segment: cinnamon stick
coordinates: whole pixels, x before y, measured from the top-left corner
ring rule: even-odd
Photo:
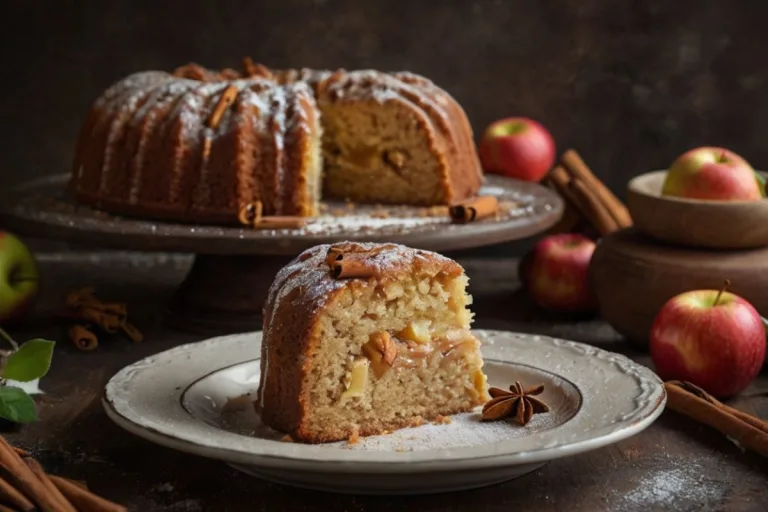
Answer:
[[[45,487],[50,496],[58,502],[59,506],[58,510],[62,512],[78,512],[76,508],[69,501],[58,489],[53,483],[40,464],[34,458],[25,458],[24,461],[33,473]]]
[[[721,402],[701,388],[687,381],[669,381],[669,383],[678,386],[721,409],[746,422],[768,434],[768,422],[732,407]]]
[[[29,451],[13,446],[15,447],[12,447],[15,453],[16,453],[21,457],[30,457],[31,455]]]
[[[82,512],[127,512],[127,508],[123,506],[109,501],[96,495],[75,483],[67,479],[54,475],[50,475],[50,480],[62,494]]]
[[[86,307],[79,307],[76,314],[77,318],[90,322],[97,325],[109,333],[116,333],[124,321],[120,318],[109,314],[106,314],[94,308]]]
[[[0,504],[0,512],[17,512],[15,509],[7,507],[7,506]],[[33,508],[32,510],[34,510]]]
[[[632,220],[628,210],[618,197],[611,192],[594,174],[574,149],[569,149],[562,156],[561,160],[563,164],[572,176],[581,180],[594,192],[600,202],[603,203],[619,228],[623,228],[632,226]]]
[[[578,202],[585,211],[586,215],[590,220],[595,228],[602,237],[619,229],[619,225],[615,221],[604,205],[588,187],[579,179],[576,178],[569,181],[569,186]]]
[[[568,203],[579,209],[582,215],[586,213],[580,210],[582,208],[570,187],[571,178],[562,165],[557,165],[549,172],[549,177],[554,188]]]
[[[376,267],[369,262],[366,253],[348,253],[344,254],[339,254],[331,266],[331,274],[335,279],[356,278],[366,278],[374,276],[377,271]]]
[[[262,215],[263,207],[261,201],[256,201],[243,206],[238,213],[238,219],[241,224],[248,226],[250,226],[259,221]]]
[[[130,338],[133,343],[139,343],[143,341],[144,337],[137,327],[131,323],[126,321],[122,325],[121,327],[124,333]]]
[[[498,200],[496,196],[480,196],[467,202],[464,202],[453,205],[449,208],[449,214],[454,222],[459,223],[465,223],[492,216],[498,211]]]
[[[768,435],[765,431],[742,419],[732,414],[727,410],[716,405],[688,391],[674,380],[664,383],[668,398],[667,403],[670,409],[690,417],[719,431],[737,442],[742,447],[764,456],[768,456]]]
[[[298,229],[304,227],[306,224],[306,217],[288,216],[267,216],[262,218],[251,226],[255,229]]]
[[[238,89],[236,85],[232,84],[227,87],[222,94],[219,100],[207,121],[207,126],[213,129],[217,128],[225,111],[234,101],[238,93]]]
[[[330,268],[339,256],[343,254],[343,250],[339,248],[335,247],[331,247],[328,249],[326,261]]]
[[[3,436],[0,436],[0,467],[5,475],[5,477],[13,482],[15,488],[24,494],[31,500],[38,505],[43,512],[60,512],[70,509],[63,508],[58,498],[53,494],[51,494],[49,490],[30,468],[7,442]]]
[[[0,477],[0,501],[13,505],[16,509],[26,512],[35,510],[35,505],[26,497],[4,479]]]
[[[68,333],[70,340],[78,349],[88,351],[93,350],[98,347],[98,339],[95,334],[83,326],[79,325],[73,325],[68,329]]]

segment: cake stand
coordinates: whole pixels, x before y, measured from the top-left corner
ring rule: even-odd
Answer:
[[[479,194],[497,196],[501,208],[496,217],[465,224],[452,224],[447,215],[433,215],[424,208],[374,205],[354,205],[330,201],[323,204],[324,213],[300,229],[256,230],[248,228],[182,224],[115,216],[77,204],[67,190],[68,174],[31,181],[16,187],[0,205],[0,225],[11,231],[32,236],[93,244],[107,248],[137,251],[183,252],[196,254],[191,268],[169,304],[168,321],[175,328],[206,334],[227,334],[260,328],[262,305],[276,272],[303,250],[315,245],[346,240],[399,243],[422,249],[442,252],[468,249],[526,238],[542,232],[554,225],[561,217],[564,205],[559,196],[542,185],[489,175]]]

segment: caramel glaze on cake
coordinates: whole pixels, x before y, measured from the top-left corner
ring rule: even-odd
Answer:
[[[426,79],[410,73],[384,73],[376,71],[273,70],[246,60],[243,72],[230,69],[213,71],[191,63],[172,72],[149,71],[132,74],[109,87],[95,102],[86,116],[76,147],[70,187],[78,201],[112,213],[185,222],[234,224],[242,207],[260,200],[264,215],[316,216],[321,197],[385,204],[437,205],[448,204],[475,195],[482,182],[482,173],[473,141],[471,128],[461,107],[445,92]]]
[[[306,250],[278,273],[269,292],[265,307],[257,410],[266,425],[289,434],[297,441],[319,443],[383,433],[472,409],[489,399],[479,343],[470,331],[471,313],[468,308],[472,298],[466,294],[467,277],[459,263],[438,254],[397,245],[342,242],[333,246],[346,254],[363,253],[375,272],[367,278],[334,279],[326,258],[330,245],[322,245]],[[388,342],[388,350],[381,352],[381,342]]]

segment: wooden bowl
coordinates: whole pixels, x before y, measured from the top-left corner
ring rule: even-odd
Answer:
[[[662,170],[639,175],[630,181],[627,188],[627,205],[635,227],[644,233],[663,242],[690,247],[721,249],[738,249],[762,247],[768,246],[768,199],[757,201],[720,201],[698,200],[661,196],[661,190],[668,171]]]
[[[665,302],[677,294],[696,289],[721,289],[725,279],[731,280],[730,290],[748,300],[764,316],[768,316],[768,248],[733,251],[717,251],[683,248],[660,243],[644,235],[632,227],[609,235],[600,240],[590,262],[590,280],[599,304],[599,312],[602,318],[634,345],[645,349],[654,319]]]

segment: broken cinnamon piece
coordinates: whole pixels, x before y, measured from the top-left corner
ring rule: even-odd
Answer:
[[[561,160],[566,169],[572,177],[580,179],[586,184],[588,188],[594,192],[600,202],[603,203],[619,228],[631,227],[633,223],[628,210],[618,197],[610,191],[606,185],[602,183],[590,169],[574,149],[569,149],[562,155]]]
[[[261,218],[259,221],[254,223],[251,227],[255,229],[298,229],[304,227],[307,221],[305,217],[289,216],[267,216]]]
[[[24,462],[31,470],[34,475],[40,480],[52,497],[56,499],[60,506],[59,510],[63,512],[79,512],[75,508],[69,501],[58,489],[53,483],[40,464],[34,458],[24,458]]]
[[[251,226],[256,223],[261,219],[263,208],[261,201],[255,201],[244,206],[239,210],[238,217],[238,221],[245,226]]]
[[[238,93],[238,88],[233,84],[227,87],[222,94],[219,100],[207,121],[207,126],[210,128],[215,130],[218,126],[224,113],[234,101]]]
[[[663,383],[667,394],[667,408],[690,417],[717,430],[735,441],[739,446],[764,456],[768,456],[768,433],[741,418],[685,389],[684,384],[679,381],[670,381]]]
[[[598,232],[602,237],[619,229],[619,226],[611,215],[595,195],[580,179],[576,178],[569,181],[569,186],[578,202],[583,208],[587,217]]]
[[[77,318],[90,322],[99,326],[105,331],[109,333],[116,333],[124,322],[119,318],[109,314],[105,314],[95,309],[87,307],[80,307],[77,312]]]
[[[53,475],[52,474],[49,478],[59,491],[72,503],[80,510],[86,511],[123,512],[127,512],[127,508],[109,501],[94,494],[86,489],[67,479]]]
[[[4,479],[0,477],[0,501],[13,506],[17,509],[26,512],[34,511],[36,507],[33,503],[14,487]]]
[[[75,324],[68,329],[68,334],[71,342],[80,350],[91,351],[98,347],[98,337],[92,332],[81,325]]]
[[[43,483],[7,442],[3,436],[0,436],[0,470],[2,470],[3,476],[12,483],[14,487],[35,503],[45,512],[60,512],[64,510],[61,506],[57,497],[51,494],[48,489]]]
[[[132,342],[137,343],[141,343],[144,339],[143,335],[136,326],[131,323],[126,321],[122,325],[121,327],[124,333],[130,338]]]
[[[481,196],[472,200],[454,205],[449,208],[449,214],[454,222],[463,223],[474,221],[494,215],[498,209],[498,199],[494,196]]]
[[[366,278],[374,276],[377,271],[376,267],[368,261],[369,254],[365,253],[345,253],[338,255],[331,267],[331,274],[335,279],[356,278]]]

